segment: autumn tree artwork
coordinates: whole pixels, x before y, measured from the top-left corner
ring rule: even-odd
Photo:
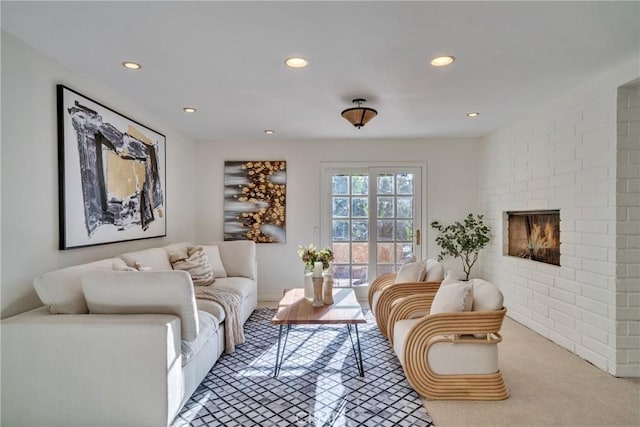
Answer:
[[[251,240],[257,243],[284,243],[286,239],[286,161],[225,161],[224,174],[225,195],[224,200],[224,240]]]

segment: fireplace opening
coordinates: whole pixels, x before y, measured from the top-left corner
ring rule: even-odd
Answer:
[[[560,266],[560,210],[545,210],[543,211],[523,211],[507,212],[508,224],[508,233],[507,252],[509,256],[513,256]]]

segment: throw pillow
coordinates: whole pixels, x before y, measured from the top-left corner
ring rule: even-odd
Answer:
[[[150,271],[153,269],[149,266],[143,265],[140,261],[136,261],[134,264],[135,269],[138,271]]]
[[[203,247],[208,257],[215,278],[223,278],[228,277],[227,273],[222,263],[219,251],[219,247],[217,245],[203,246]]]
[[[207,286],[213,283],[215,279],[208,257],[202,246],[198,246],[189,249],[187,258],[179,257],[174,257],[170,259],[173,269],[187,271],[190,275],[195,286]]]
[[[426,262],[426,267],[424,281],[431,282],[438,281],[442,281],[444,276],[444,269],[441,263],[433,259],[427,259]]]
[[[395,279],[395,283],[404,283],[419,282],[423,276],[424,272],[426,269],[426,262],[422,261],[419,262],[409,263],[402,265],[397,274]]]
[[[115,271],[135,272],[139,271],[138,269],[131,267],[130,267],[125,264],[121,262],[116,262],[114,261],[112,265],[112,269]]]
[[[471,311],[473,299],[473,287],[471,283],[467,282],[453,282],[446,284],[442,284],[434,297],[431,307],[430,314],[434,314],[448,312],[456,312]]]

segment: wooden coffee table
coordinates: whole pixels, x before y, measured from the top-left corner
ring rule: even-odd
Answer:
[[[278,375],[284,358],[284,354],[289,331],[292,325],[300,324],[311,325],[325,325],[346,324],[360,376],[364,377],[364,371],[358,329],[358,324],[366,323],[361,307],[358,303],[353,288],[333,288],[333,294],[334,304],[321,307],[313,307],[311,301],[304,298],[304,289],[297,288],[284,291],[284,296],[279,303],[278,311],[272,319],[272,323],[279,326],[278,346],[274,371],[274,378]],[[355,343],[352,334],[352,325],[355,330]]]

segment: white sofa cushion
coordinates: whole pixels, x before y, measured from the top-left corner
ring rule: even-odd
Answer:
[[[81,284],[81,275],[85,272],[97,269],[112,270],[115,266],[126,267],[125,263],[120,259],[116,258],[112,258],[79,265],[61,269],[46,273],[34,279],[33,285],[39,298],[52,314],[87,314],[88,310]]]
[[[199,332],[196,338],[192,341],[188,341],[182,340],[181,344],[182,366],[186,365],[202,348],[210,340],[215,336],[219,326],[219,324],[216,318],[207,312],[203,311],[198,311]]]
[[[119,256],[130,267],[136,267],[136,263],[139,263],[143,268],[148,267],[152,270],[172,270],[172,267],[169,261],[169,257],[166,250],[163,248],[152,248],[123,254]]]
[[[180,271],[121,272],[96,270],[87,272],[81,276],[82,286],[90,313],[95,314],[172,314],[181,318],[181,340],[193,341],[199,333],[198,317],[192,281],[188,273]]]
[[[215,318],[220,325],[225,319],[226,315],[222,306],[218,303],[210,300],[200,299],[197,298],[196,301],[197,309],[200,311],[204,311],[210,314]]]
[[[257,278],[255,268],[256,261],[255,254],[255,242],[247,240],[240,240],[236,241],[216,242],[206,244],[219,246],[219,251],[227,276],[232,277],[244,277],[255,280]]]
[[[216,280],[212,286],[215,288],[225,291],[237,294],[242,298],[242,301],[246,300],[251,295],[256,293],[256,285],[255,281],[248,279],[244,277],[229,277],[225,278],[220,278]]]
[[[203,248],[208,256],[209,261],[211,265],[212,271],[215,278],[221,278],[228,277],[227,273],[221,259],[218,245],[202,245]]]

